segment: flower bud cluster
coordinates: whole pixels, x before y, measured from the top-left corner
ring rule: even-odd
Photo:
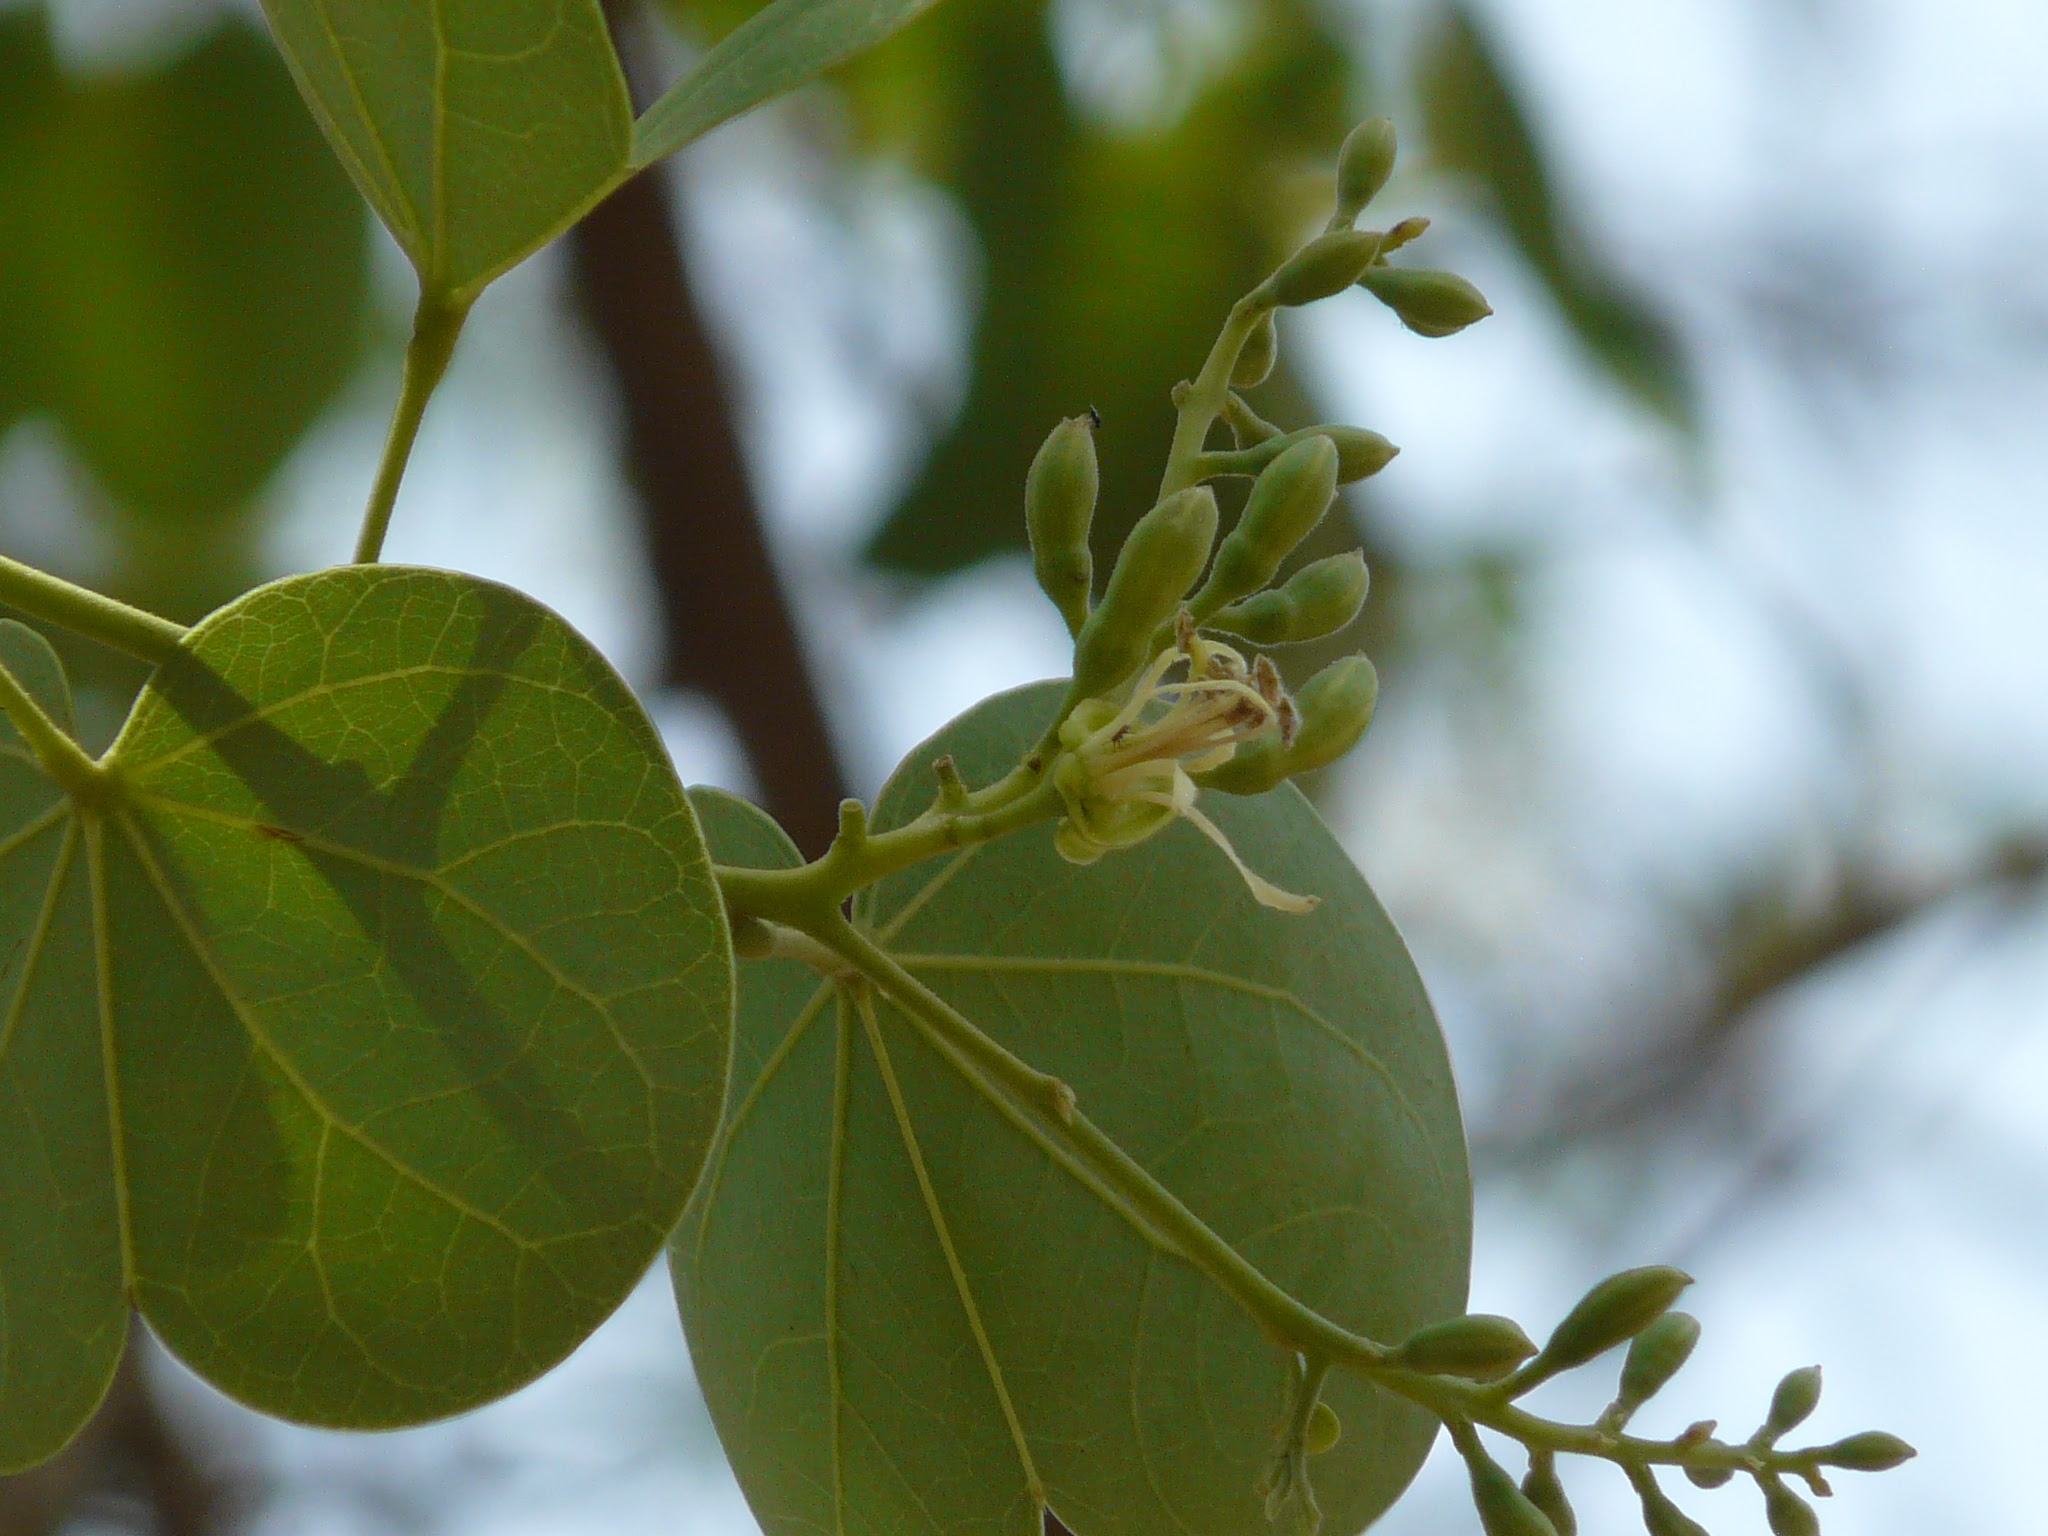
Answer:
[[[1830,1494],[1824,1468],[1885,1471],[1914,1456],[1913,1448],[1894,1436],[1874,1430],[1822,1446],[1781,1451],[1777,1441],[1812,1414],[1820,1400],[1821,1374],[1816,1366],[1791,1371],[1779,1382],[1762,1425],[1746,1443],[1733,1446],[1715,1438],[1715,1421],[1701,1420],[1667,1442],[1632,1439],[1623,1432],[1634,1411],[1668,1384],[1692,1353],[1701,1332],[1698,1320],[1670,1308],[1690,1279],[1675,1268],[1653,1267],[1623,1271],[1594,1285],[1538,1349],[1507,1319],[1477,1314],[1422,1328],[1387,1357],[1396,1368],[1480,1383],[1473,1416],[1506,1406],[1552,1376],[1627,1342],[1617,1397],[1592,1425],[1582,1427],[1551,1424],[1524,1414],[1505,1431],[1526,1442],[1530,1467],[1517,1487],[1486,1453],[1471,1421],[1451,1411],[1444,1414],[1454,1442],[1467,1464],[1480,1523],[1489,1536],[1576,1536],[1577,1522],[1555,1467],[1561,1448],[1613,1460],[1636,1491],[1647,1536],[1705,1536],[1704,1530],[1658,1484],[1657,1466],[1676,1466],[1697,1487],[1718,1489],[1742,1474],[1752,1478],[1764,1500],[1766,1522],[1773,1536],[1819,1536],[1820,1517],[1789,1480],[1802,1479],[1818,1497]]]
[[[1363,285],[1423,335],[1447,335],[1489,312],[1474,289],[1448,274],[1392,268],[1386,257],[1424,233],[1427,220],[1407,218],[1380,232],[1352,227],[1392,175],[1397,145],[1391,123],[1375,119],[1354,130],[1339,153],[1336,210],[1324,229],[1238,304],[1200,377],[1173,390],[1180,421],[1160,500],[1132,527],[1097,601],[1089,538],[1099,487],[1093,410],[1057,424],[1033,460],[1024,492],[1035,575],[1074,635],[1074,672],[1066,716],[1057,728],[1049,771],[1065,810],[1055,844],[1071,862],[1088,863],[1187,819],[1223,848],[1261,904],[1301,913],[1316,905],[1255,875],[1196,803],[1199,789],[1253,796],[1334,761],[1355,745],[1373,718],[1377,673],[1363,655],[1335,661],[1291,697],[1272,662],[1202,636],[1205,628],[1266,648],[1330,636],[1354,620],[1366,598],[1369,574],[1358,551],[1319,558],[1280,580],[1287,561],[1329,513],[1339,487],[1380,472],[1399,451],[1376,432],[1336,424],[1287,432],[1262,420],[1236,393],[1268,378],[1279,354],[1275,314]],[[1243,512],[1218,544],[1219,506],[1206,480],[1239,475],[1254,478]],[[1219,419],[1236,435],[1234,450],[1209,452],[1205,439]]]

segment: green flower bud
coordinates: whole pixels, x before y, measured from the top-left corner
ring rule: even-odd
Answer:
[[[1088,614],[1093,572],[1089,532],[1100,486],[1094,434],[1099,421],[1092,412],[1064,420],[1053,429],[1035,456],[1027,474],[1025,493],[1026,518],[1037,581],[1066,621],[1070,632],[1077,635]]]
[[[1239,745],[1233,756],[1219,767],[1195,777],[1199,786],[1237,795],[1261,794],[1293,776],[1326,766],[1353,748],[1369,725],[1376,705],[1377,675],[1369,659],[1361,655],[1335,661],[1313,677],[1294,700],[1299,723],[1289,744],[1270,734]],[[1451,1367],[1412,1365],[1417,1370],[1450,1371]],[[1489,1322],[1506,1323],[1506,1319],[1485,1319]],[[1438,1326],[1451,1329],[1455,1322]]]
[[[1880,1472],[1889,1470],[1916,1456],[1916,1449],[1895,1435],[1879,1431],[1869,1431],[1852,1435],[1821,1449],[1817,1455],[1821,1463],[1849,1470]]]
[[[1478,290],[1466,280],[1449,272],[1375,265],[1365,271],[1356,281],[1395,312],[1407,329],[1429,338],[1450,336],[1490,315],[1492,310]]]
[[[1228,603],[1265,587],[1288,555],[1325,515],[1336,494],[1339,459],[1335,445],[1325,436],[1313,436],[1293,444],[1272,460],[1257,478],[1237,524],[1219,545],[1209,578],[1188,606],[1198,625]]]
[[[1672,1267],[1652,1266],[1621,1272],[1595,1285],[1556,1328],[1537,1361],[1550,1374],[1585,1363],[1612,1347],[1640,1333],[1670,1308],[1683,1289],[1691,1283],[1691,1277]]]
[[[1770,1477],[1762,1480],[1768,1526],[1774,1536],[1820,1536],[1820,1521],[1811,1506],[1776,1477]]]
[[[1559,1536],[1553,1523],[1498,1464],[1491,1460],[1473,1439],[1468,1446],[1461,1447],[1466,1457],[1473,1500],[1486,1536]]]
[[[1687,1466],[1683,1469],[1688,1480],[1696,1486],[1703,1489],[1716,1489],[1726,1486],[1734,1477],[1733,1470],[1726,1468],[1707,1468]]]
[[[1811,1415],[1820,1400],[1822,1385],[1820,1368],[1815,1366],[1794,1370],[1783,1377],[1775,1390],[1767,1418],[1757,1435],[1759,1443],[1772,1444]]]
[[[1381,191],[1392,173],[1397,155],[1397,134],[1392,120],[1382,117],[1367,120],[1354,128],[1346,138],[1338,155],[1335,224],[1349,227],[1369,203]]]
[[[1403,219],[1386,231],[1382,238],[1380,253],[1382,259],[1418,238],[1430,228],[1430,219],[1417,216]]]
[[[1318,560],[1300,569],[1280,588],[1263,592],[1224,609],[1207,620],[1207,627],[1232,633],[1263,647],[1297,643],[1331,634],[1351,623],[1362,607],[1369,589],[1369,574],[1362,554],[1355,551]]]
[[[1304,1433],[1304,1449],[1309,1456],[1321,1456],[1334,1448],[1341,1438],[1342,1426],[1339,1417],[1327,1402],[1319,1400],[1314,1406]]]
[[[1681,1312],[1668,1312],[1646,1327],[1632,1342],[1621,1373],[1617,1405],[1628,1414],[1661,1390],[1684,1364],[1697,1343],[1701,1329],[1696,1318]]]
[[[1649,1536],[1710,1536],[1704,1528],[1688,1516],[1662,1492],[1646,1470],[1637,1485],[1645,1526]]]
[[[1508,1318],[1485,1314],[1474,1314],[1430,1325],[1410,1336],[1395,1353],[1394,1362],[1413,1371],[1485,1381],[1504,1376],[1537,1351],[1520,1326]]]
[[[1123,681],[1151,660],[1153,633],[1171,618],[1207,562],[1219,517],[1213,493],[1198,485],[1173,494],[1147,512],[1136,524],[1118,555],[1102,599],[1082,626],[1075,643],[1075,680],[1082,696],[1099,696]]]
[[[1576,1536],[1577,1529],[1576,1518],[1555,1469],[1555,1456],[1547,1451],[1531,1452],[1531,1467],[1521,1486],[1524,1494],[1545,1516],[1559,1536]]]
[[[1260,293],[1270,304],[1289,308],[1309,304],[1334,295],[1361,280],[1379,251],[1379,234],[1340,228],[1317,237],[1288,260],[1261,286]]]
[[[1263,382],[1271,373],[1277,359],[1278,346],[1274,312],[1268,309],[1261,314],[1241,349],[1232,369],[1231,384],[1234,389],[1249,389]]]
[[[1330,439],[1338,451],[1338,483],[1350,484],[1378,473],[1401,451],[1379,433],[1356,427],[1331,426],[1314,428],[1317,433]]]
[[[1294,697],[1299,720],[1289,752],[1290,774],[1299,774],[1326,767],[1351,751],[1371,724],[1376,708],[1378,684],[1376,669],[1368,657],[1360,654],[1333,661],[1312,677]]]

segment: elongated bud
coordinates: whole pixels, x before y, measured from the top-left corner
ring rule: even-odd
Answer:
[[[1816,1513],[1800,1496],[1775,1477],[1762,1479],[1768,1526],[1774,1536],[1820,1536],[1821,1526]]]
[[[1897,1436],[1882,1431],[1869,1431],[1852,1435],[1821,1449],[1817,1456],[1820,1463],[1848,1470],[1879,1472],[1890,1470],[1918,1455],[1916,1449]]]
[[[1486,1536],[1558,1536],[1557,1530],[1545,1514],[1482,1449],[1475,1437],[1469,1437],[1459,1448],[1466,1458],[1474,1503]]]
[[[1321,1456],[1334,1448],[1341,1438],[1342,1432],[1341,1419],[1327,1402],[1318,1400],[1312,1411],[1304,1433],[1304,1449],[1309,1456]]]
[[[1663,1388],[1689,1358],[1700,1336],[1700,1323],[1691,1315],[1680,1312],[1666,1312],[1634,1338],[1622,1369],[1616,1405],[1626,1416]]]
[[[1450,272],[1376,265],[1364,271],[1357,282],[1394,311],[1404,325],[1415,333],[1432,338],[1450,336],[1492,314],[1491,308],[1474,285]]]
[[[1576,1517],[1555,1470],[1555,1456],[1547,1451],[1531,1452],[1530,1469],[1521,1486],[1524,1495],[1543,1513],[1559,1536],[1577,1536]]]
[[[1395,1363],[1415,1371],[1486,1381],[1505,1375],[1536,1352],[1536,1347],[1517,1323],[1508,1318],[1486,1314],[1475,1314],[1430,1325],[1418,1331],[1402,1344],[1394,1356]]]
[[[1401,450],[1379,433],[1357,427],[1333,426],[1315,428],[1317,433],[1330,439],[1338,452],[1338,480],[1340,484],[1350,484],[1379,473]]]
[[[1378,253],[1381,237],[1375,233],[1341,229],[1318,236],[1287,261],[1260,287],[1259,294],[1270,304],[1285,307],[1303,306],[1327,298],[1359,281]]]
[[[1639,1333],[1667,1311],[1692,1278],[1675,1268],[1652,1266],[1617,1273],[1593,1287],[1558,1326],[1531,1367],[1541,1367],[1543,1376],[1577,1366]]]
[[[1349,227],[1385,186],[1396,163],[1398,141],[1393,121],[1380,116],[1358,124],[1347,136],[1338,155],[1336,198],[1333,226]]]
[[[1822,1385],[1821,1371],[1818,1366],[1795,1369],[1783,1377],[1774,1392],[1768,1415],[1756,1438],[1759,1444],[1772,1444],[1811,1415],[1820,1400]]]
[[[1171,618],[1206,563],[1219,518],[1213,494],[1204,486],[1182,490],[1153,507],[1138,521],[1118,555],[1102,599],[1081,628],[1075,645],[1075,680],[1083,696],[1100,695],[1134,673],[1150,659],[1153,633]]]
[[[1430,220],[1425,217],[1415,216],[1403,219],[1388,229],[1382,237],[1380,255],[1382,259],[1420,237],[1430,226]]]
[[[1335,497],[1339,464],[1338,450],[1328,437],[1315,436],[1293,444],[1269,463],[1257,478],[1238,523],[1219,545],[1208,580],[1188,605],[1195,622],[1202,623],[1226,604],[1264,588],[1290,553],[1324,516]]]
[[[1208,627],[1232,633],[1263,647],[1302,642],[1331,634],[1349,624],[1362,608],[1369,589],[1369,574],[1362,553],[1353,551],[1312,562],[1297,572],[1280,588],[1262,592],[1222,610],[1207,620]]]
[[[1645,1526],[1649,1536],[1710,1536],[1703,1527],[1689,1517],[1663,1493],[1646,1469],[1637,1485]]]
[[[1277,359],[1278,344],[1274,313],[1268,310],[1261,314],[1240,351],[1232,370],[1231,381],[1232,388],[1249,389],[1263,382],[1271,373]]]
[[[1037,581],[1067,623],[1070,633],[1077,634],[1088,614],[1093,572],[1088,536],[1100,486],[1095,441],[1096,418],[1092,412],[1060,421],[1038,450],[1027,474],[1025,493],[1026,518]]]
[[[1299,721],[1290,745],[1273,736],[1261,736],[1239,746],[1233,757],[1217,768],[1195,777],[1198,785],[1231,794],[1253,795],[1265,792],[1289,778],[1323,767],[1352,749],[1370,724],[1377,697],[1377,676],[1370,660],[1361,654],[1331,663],[1307,683],[1294,700]],[[1439,1368],[1417,1365],[1411,1368],[1434,1371]],[[1503,1319],[1482,1319],[1489,1322],[1507,1322]]]

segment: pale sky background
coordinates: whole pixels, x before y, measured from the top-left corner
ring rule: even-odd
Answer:
[[[2048,818],[2048,8],[2030,0],[1495,0],[1486,6],[1546,136],[1563,190],[1621,265],[1678,316],[1700,369],[1709,449],[1697,464],[1577,359],[1540,293],[1476,222],[1417,181],[1413,200],[1443,218],[1437,257],[1479,280],[1498,316],[1450,344],[1420,344],[1360,295],[1321,307],[1286,336],[1333,410],[1403,444],[1375,512],[1454,631],[1462,562],[1487,548],[1538,551],[1510,683],[1521,730],[1477,731],[1446,664],[1409,668],[1333,798],[1336,824],[1416,947],[1442,1008],[1477,1136],[1541,1064],[1625,1046],[1627,977],[1673,942],[1640,900],[1739,879],[1759,847],[1797,847],[1866,810],[1890,866],[1938,877],[1995,833]],[[1736,1152],[1704,1122],[1617,1172],[1593,1157],[1482,1188],[1472,1305],[1545,1329],[1593,1279],[1627,1264],[1672,1260],[1691,1267],[1706,1340],[1645,1427],[1715,1416],[1745,1435],[1783,1369],[1823,1361],[1828,1378],[1814,1439],[1882,1425],[1919,1444],[1921,1460],[1878,1481],[1845,1473],[1822,1511],[1830,1536],[2037,1528],[2048,1319],[2048,908],[1949,907],[1783,999]],[[993,689],[1065,669],[1064,633],[1020,562],[998,562],[914,592],[859,569],[856,550],[926,437],[918,403],[957,398],[973,301],[971,251],[943,199],[884,168],[848,187],[806,145],[808,103],[761,113],[692,150],[677,168],[693,259],[740,388],[759,482],[859,789],[869,792],[910,744]],[[713,1441],[659,1275],[576,1358],[524,1394],[455,1423],[388,1437],[325,1436],[249,1419],[166,1368],[166,1379],[271,1486],[265,1536],[745,1533],[753,1528]],[[615,422],[586,346],[560,312],[561,264],[547,252],[483,300],[416,454],[387,555],[513,581],[556,607],[640,682],[653,674],[653,607],[611,450]],[[273,559],[280,572],[344,558],[395,385],[390,369],[362,380],[280,477]],[[65,0],[64,37],[81,67],[116,67],[178,43],[200,0]],[[1874,755],[1853,754],[1795,662],[1801,635],[1818,635],[1870,692]],[[716,712],[683,697],[649,700],[687,779],[745,785]],[[1455,1458],[1440,1452],[1384,1532],[1477,1532]],[[1641,1528],[1618,1474],[1566,1467],[1588,1536]],[[1673,1491],[1718,1536],[1763,1532],[1759,1500]],[[0,447],[0,490],[42,462],[27,441]],[[384,253],[385,301],[402,315],[410,278]],[[1533,1017],[1555,1032],[1534,1053],[1503,1024]],[[1068,27],[1123,2],[1072,0]]]

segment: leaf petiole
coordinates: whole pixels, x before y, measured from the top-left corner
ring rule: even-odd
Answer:
[[[429,400],[445,374],[474,296],[455,299],[423,288],[406,354],[401,390],[354,554],[354,563],[374,563],[379,560],[403,476]]]
[[[75,802],[91,806],[103,797],[108,773],[49,717],[4,662],[0,660],[0,713],[4,713],[33,751],[45,770]]]
[[[0,555],[0,600],[23,612],[153,664],[160,664],[176,654],[187,632],[183,626]]]

